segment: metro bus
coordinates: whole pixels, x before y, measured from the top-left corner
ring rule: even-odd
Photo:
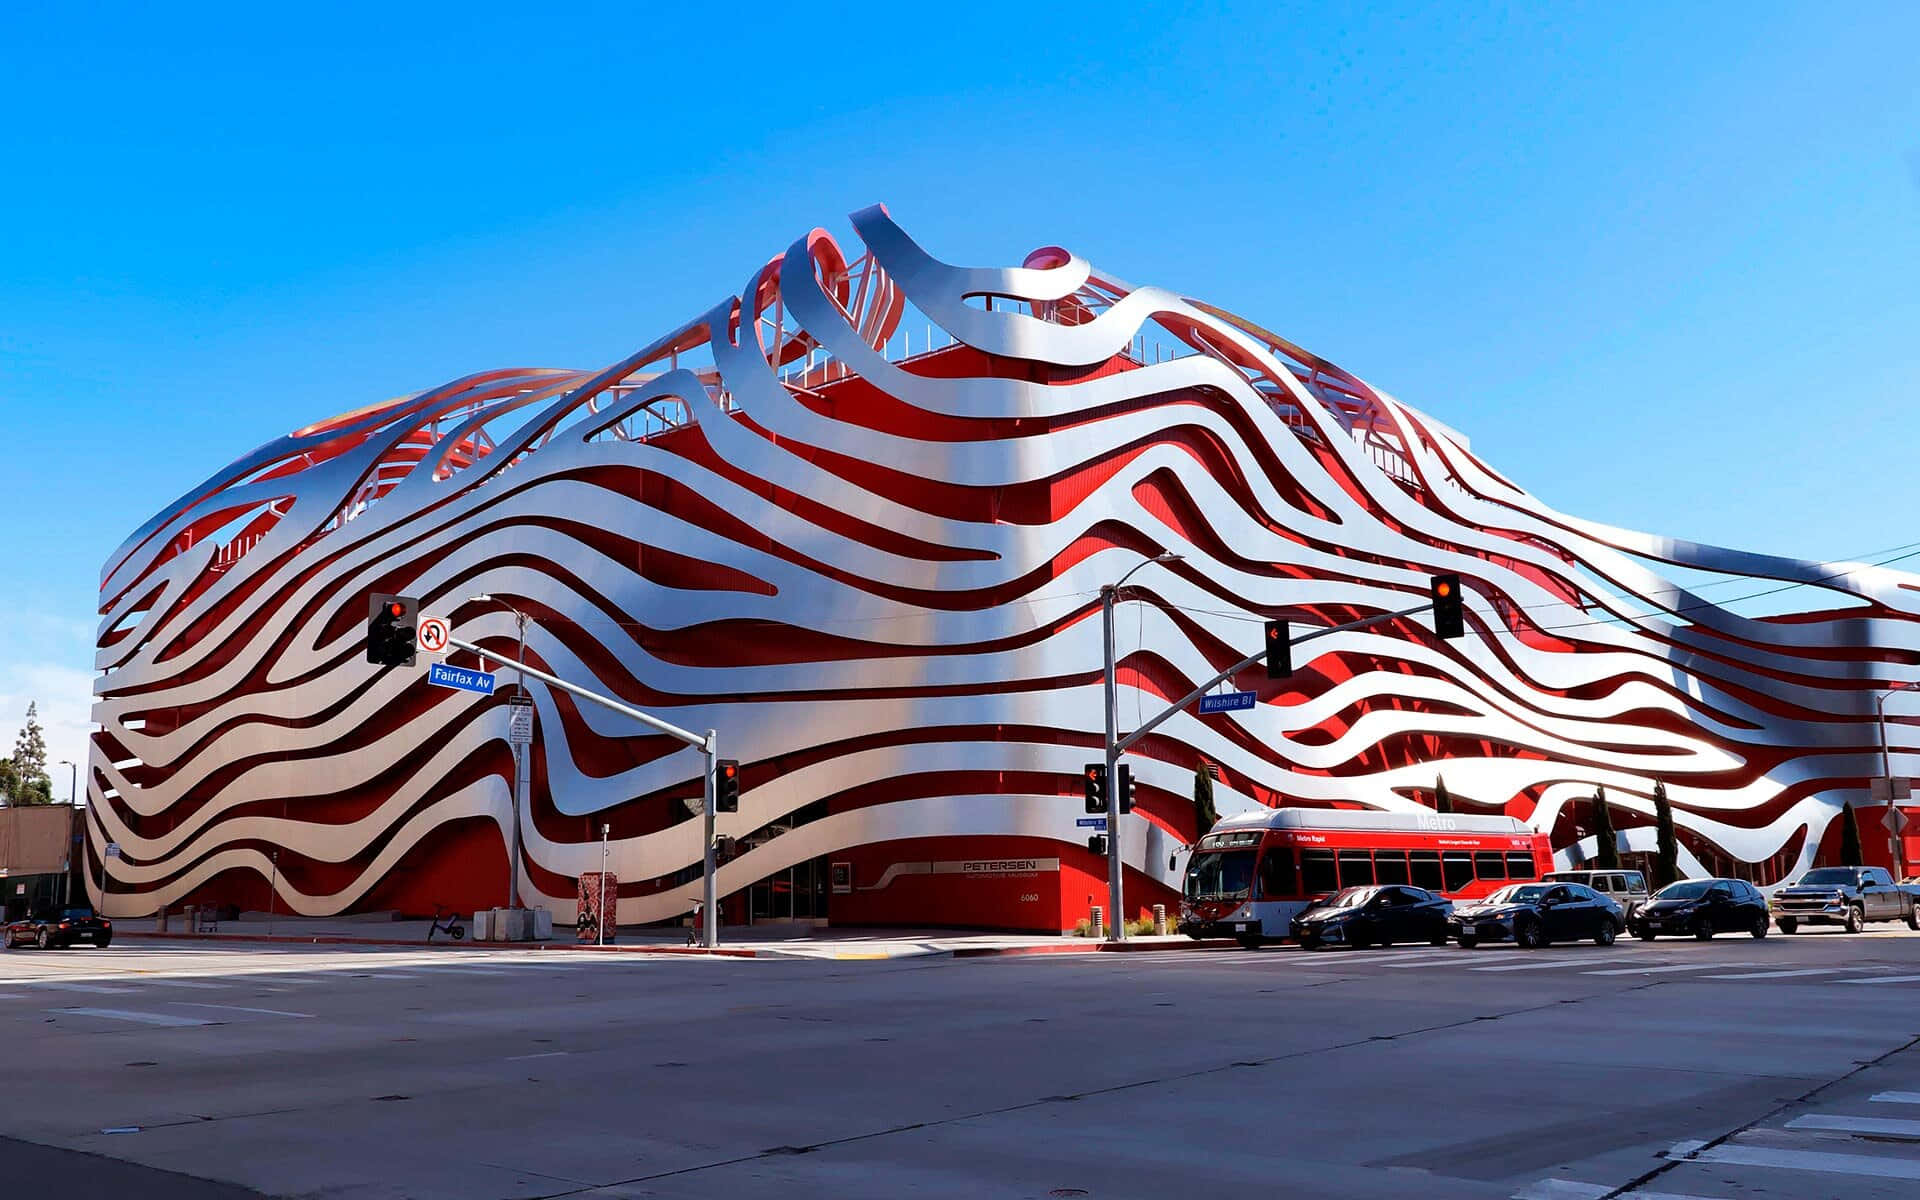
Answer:
[[[1456,900],[1483,897],[1509,882],[1535,880],[1554,868],[1548,838],[1509,816],[1314,809],[1284,807],[1224,817],[1197,843],[1187,868],[1178,929],[1194,938],[1231,936],[1248,946],[1288,937],[1291,919],[1313,901],[1345,887],[1396,884],[1420,887]]]

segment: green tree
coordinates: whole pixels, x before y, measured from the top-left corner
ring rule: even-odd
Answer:
[[[1621,864],[1618,851],[1617,836],[1602,786],[1597,786],[1594,799],[1595,813],[1595,831],[1597,847],[1596,866],[1603,870],[1618,870]]]
[[[1450,814],[1454,812],[1453,802],[1442,777],[1437,776],[1434,803],[1434,811],[1439,814]]]
[[[1839,859],[1838,866],[1864,866],[1858,820],[1854,809],[1850,802],[1844,805],[1838,855]]]
[[[11,805],[15,803],[15,795],[18,790],[19,780],[18,774],[10,758],[0,758],[0,804]]]
[[[1655,887],[1663,887],[1678,880],[1678,849],[1672,807],[1663,781],[1656,781],[1653,797],[1656,811],[1656,855],[1654,865]]]
[[[1193,805],[1196,823],[1196,842],[1208,832],[1219,819],[1214,802],[1213,776],[1206,763],[1202,762],[1196,769],[1193,782]]]
[[[52,784],[46,770],[46,752],[44,734],[37,717],[37,703],[29,702],[25,722],[19,733],[11,760],[16,778],[8,802],[18,805],[46,804],[51,802]]]

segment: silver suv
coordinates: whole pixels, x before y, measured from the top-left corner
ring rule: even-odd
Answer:
[[[1641,871],[1617,870],[1574,870],[1551,872],[1543,877],[1547,881],[1579,883],[1618,903],[1625,916],[1630,916],[1649,899],[1649,890],[1645,876]]]

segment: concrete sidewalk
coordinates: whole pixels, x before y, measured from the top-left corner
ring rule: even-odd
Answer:
[[[1196,942],[1183,936],[1137,937],[1116,945],[1079,937],[919,930],[762,926],[722,926],[715,952],[688,945],[685,930],[650,928],[621,929],[610,946],[578,942],[570,929],[556,929],[554,939],[529,943],[450,941],[444,931],[434,934],[432,944],[438,948],[608,953],[715,954],[734,957],[846,960],[883,960],[932,956],[977,957],[997,955],[1198,949],[1233,945],[1229,942]],[[121,919],[114,922],[115,937],[213,942],[417,946],[426,944],[430,921],[359,918],[304,918],[244,912],[239,920],[218,922],[216,932],[195,933],[184,916],[172,916],[164,933],[154,918]]]

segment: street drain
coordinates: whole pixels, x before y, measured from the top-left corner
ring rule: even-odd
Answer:
[[[153,1061],[136,1061],[126,1063],[125,1066],[130,1067],[152,1067],[158,1064]]]
[[[1048,1197],[1063,1200],[1067,1198],[1088,1196],[1092,1193],[1085,1189],[1070,1187],[1052,1189],[1047,1193]]]

